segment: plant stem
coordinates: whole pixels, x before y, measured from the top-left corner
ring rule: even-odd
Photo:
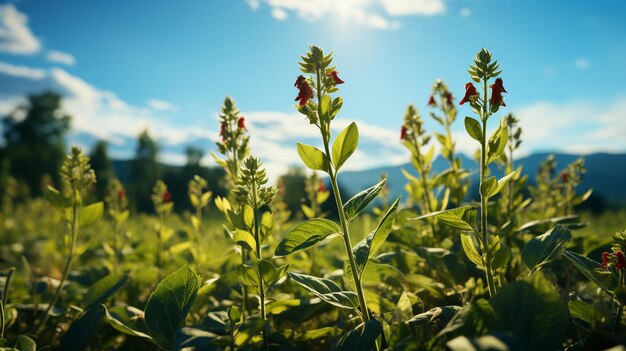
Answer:
[[[71,238],[70,251],[65,265],[63,270],[62,277],[53,299],[42,316],[36,330],[35,334],[39,335],[42,331],[49,318],[50,314],[49,313],[57,302],[63,289],[63,286],[69,274],[75,253],[78,231],[78,219],[79,201],[77,200],[80,196],[75,188],[73,192],[74,198],[72,209],[72,218],[70,224],[70,232]]]
[[[621,328],[622,316],[624,309],[624,305],[621,299],[618,303],[618,308],[616,313],[615,330],[616,335],[620,332]],[[626,275],[623,270],[620,270],[618,276],[618,286],[621,290],[624,286],[624,280],[626,279]]]
[[[259,280],[260,315],[264,323],[263,342],[264,350],[269,350],[268,340],[269,330],[269,326],[267,320],[265,306],[265,290],[263,280],[263,276],[260,269],[260,265],[257,265],[257,269]],[[253,204],[254,210],[254,236],[256,243],[256,254],[259,261],[262,259],[262,254],[261,241],[259,229],[258,209],[257,188],[257,180],[253,178],[252,185]]]
[[[4,289],[0,305],[0,315],[1,321],[0,338],[4,338],[5,324],[5,316],[4,309],[7,304],[9,287],[10,287],[11,277],[15,270],[15,267],[11,267],[8,272],[5,280]]]
[[[483,195],[481,191],[479,191],[481,200],[481,226],[483,251],[485,254],[485,273],[490,295],[492,298],[496,293],[496,287],[494,281],[491,265],[492,258],[491,257],[489,245],[488,222],[487,218],[488,214],[488,197]],[[483,79],[484,85],[483,116],[481,116],[482,128],[481,153],[480,176],[480,185],[482,186],[487,176],[488,167],[487,156],[487,146],[486,142],[487,138],[487,132],[488,106],[487,83],[487,78]]]
[[[420,179],[422,183],[423,193],[423,200],[426,206],[425,211],[421,214],[425,214],[433,212],[432,205],[430,199],[430,193],[427,180],[427,175],[424,169],[422,157],[420,150],[419,142],[417,141],[417,137],[413,136],[412,141],[416,151],[417,170],[419,174]],[[431,240],[434,240],[435,232],[436,232],[434,222],[430,217],[428,221],[430,225],[432,235]],[[414,122],[412,127],[414,131],[418,129]]]

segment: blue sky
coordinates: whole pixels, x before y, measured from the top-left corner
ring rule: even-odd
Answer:
[[[165,162],[182,163],[184,148],[191,143],[210,152],[218,131],[216,115],[226,94],[232,96],[248,119],[253,149],[278,174],[291,164],[300,164],[295,151],[296,139],[315,144],[317,135],[295,111],[292,101],[298,93],[292,84],[298,73],[297,60],[311,42],[334,52],[339,74],[346,82],[340,92],[345,101],[337,128],[356,119],[362,132],[361,152],[347,165],[353,169],[408,162],[408,157],[397,137],[406,105],[413,102],[428,121],[426,104],[434,79],[443,78],[458,99],[463,96],[467,65],[482,46],[492,51],[504,70],[507,107],[501,113],[513,112],[520,117],[525,137],[522,153],[547,150],[583,153],[599,152],[626,152],[626,4],[622,1],[342,0],[82,1],[0,1],[0,112],[5,115],[29,93],[52,87],[66,95],[64,108],[74,116],[74,129],[69,141],[88,148],[97,137],[110,140],[113,157],[131,157],[136,134],[146,126],[160,142]],[[460,149],[469,153],[477,147],[463,132],[462,117],[472,112],[463,105],[455,131]],[[437,129],[429,120],[426,128]]]

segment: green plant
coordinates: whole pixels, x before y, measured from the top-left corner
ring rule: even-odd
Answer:
[[[297,148],[299,156],[308,168],[328,173],[339,216],[339,225],[332,221],[321,218],[314,218],[295,226],[278,245],[275,255],[284,256],[313,246],[328,237],[338,235],[342,237],[348,261],[345,268],[349,273],[356,291],[345,290],[331,280],[297,273],[289,273],[290,278],[325,301],[335,306],[359,313],[362,324],[349,333],[339,343],[343,346],[357,334],[367,335],[371,342],[360,347],[369,348],[376,345],[375,341],[381,331],[380,326],[369,312],[361,279],[369,258],[381,247],[389,233],[398,202],[394,203],[384,217],[376,230],[353,247],[351,243],[349,224],[380,192],[385,184],[384,180],[356,195],[344,204],[338,185],[338,174],[340,169],[355,151],[358,144],[358,126],[351,122],[335,139],[331,147],[331,124],[340,111],[343,101],[341,97],[332,98],[330,94],[338,92],[338,85],[343,83],[332,64],[332,54],[325,55],[322,49],[316,46],[311,46],[299,63],[302,73],[313,75],[308,78],[302,75],[298,76],[294,86],[300,91],[296,99],[299,103],[296,107],[320,132],[324,151],[310,145],[298,143]]]

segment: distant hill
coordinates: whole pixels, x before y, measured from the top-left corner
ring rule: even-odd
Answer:
[[[593,187],[595,195],[600,195],[608,202],[612,204],[626,205],[626,154],[618,154],[598,153],[584,156],[587,172],[578,191]],[[344,172],[340,178],[341,184],[348,194],[354,194],[374,184],[381,174],[387,174],[391,198],[400,195],[406,196],[404,189],[407,180],[402,173],[402,168],[415,176],[417,173],[411,163],[398,166],[382,167],[368,170],[348,172]],[[533,185],[537,169],[541,162],[547,158],[550,153],[537,153],[515,161],[516,165],[522,165],[524,174],[529,174],[529,182]],[[472,184],[477,186],[478,178],[478,165],[473,159],[461,154],[462,166],[472,172]],[[554,154],[559,172],[570,163],[577,159],[581,155],[561,154]],[[448,161],[439,156],[433,163],[433,172],[440,172],[450,167]],[[502,172],[494,167],[492,171],[501,176]]]

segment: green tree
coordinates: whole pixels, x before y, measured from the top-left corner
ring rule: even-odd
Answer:
[[[4,159],[8,161],[10,172],[18,181],[27,184],[34,196],[42,195],[42,181],[45,175],[52,177],[52,181],[58,185],[60,181],[58,172],[63,161],[65,153],[64,137],[70,126],[71,117],[65,114],[61,108],[62,97],[56,93],[48,91],[37,95],[30,95],[26,104],[18,107],[13,113],[4,117],[2,121],[4,132],[5,147],[2,153]]]
[[[139,211],[144,212],[153,212],[153,206],[151,201],[152,187],[160,177],[161,170],[157,160],[158,150],[158,146],[149,134],[148,130],[144,130],[139,134],[135,158],[132,163],[129,188],[131,190],[135,208]]]
[[[91,150],[90,157],[92,168],[95,172],[98,180],[96,184],[96,195],[98,199],[102,199],[105,197],[108,184],[115,176],[111,161],[108,155],[108,146],[107,142],[99,139]]]

